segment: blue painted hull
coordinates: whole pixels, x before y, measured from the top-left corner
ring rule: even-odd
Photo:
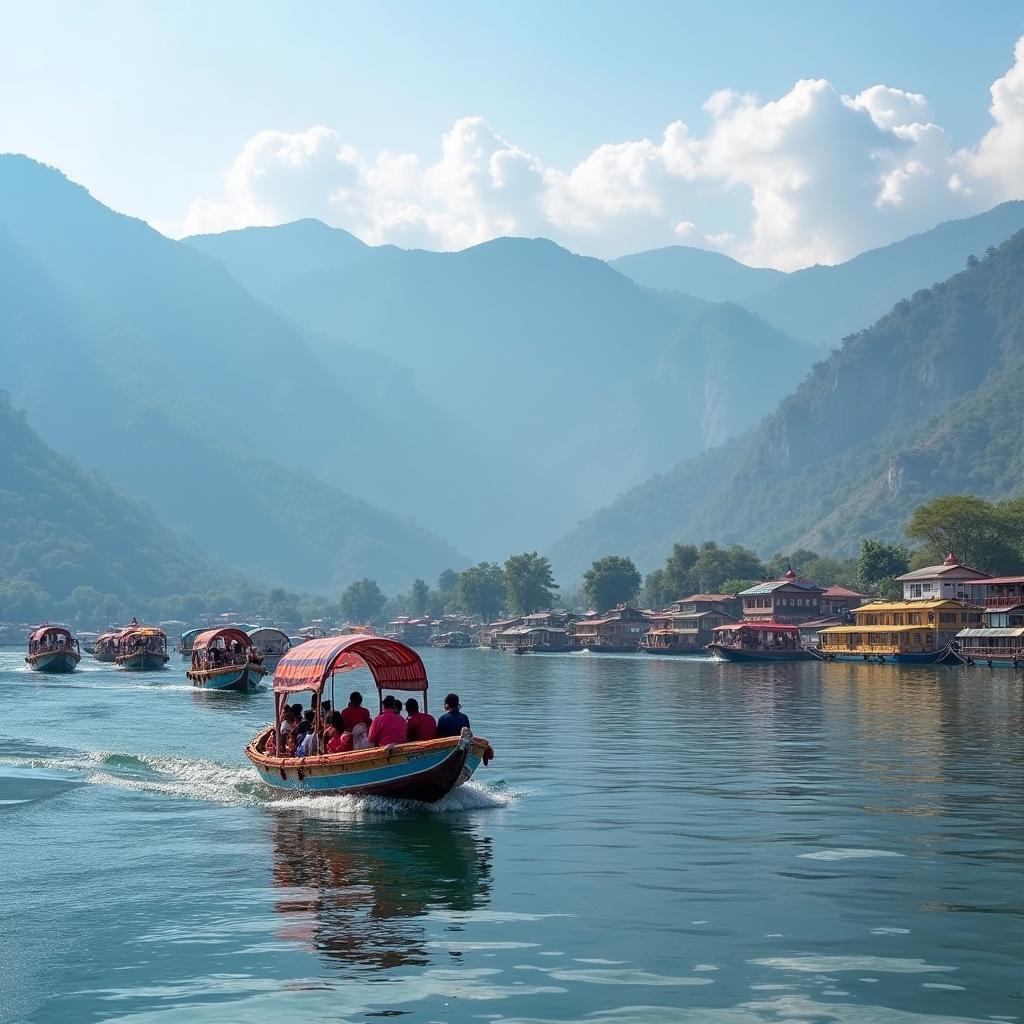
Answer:
[[[81,656],[72,651],[56,651],[26,657],[26,661],[32,670],[54,674],[58,673],[62,674],[74,671],[77,667]]]
[[[989,658],[974,656],[969,657],[960,659],[966,664],[975,667],[1008,668],[1014,669],[1019,668],[1024,668],[1024,657],[1020,657],[1015,660],[1009,657],[1003,658],[996,657]]]
[[[880,663],[902,665],[934,665],[947,661],[954,661],[959,660],[951,652],[943,650],[938,652],[891,654],[882,655],[870,654],[866,656],[862,653],[853,652],[847,653],[829,653],[822,656],[827,660],[857,663]]]
[[[128,655],[116,657],[116,662],[121,669],[132,671],[151,671],[165,668],[168,659],[167,655],[149,651],[141,651]]]
[[[200,672],[188,672],[187,676],[192,682],[194,686],[206,689],[231,691],[250,692],[256,689],[266,672],[262,667],[254,665],[247,665],[240,667],[233,667],[229,669]]]
[[[762,651],[733,648],[713,644],[708,646],[708,652],[717,659],[727,661],[744,663],[749,662],[793,662],[813,660],[817,660],[814,655],[804,650]]]

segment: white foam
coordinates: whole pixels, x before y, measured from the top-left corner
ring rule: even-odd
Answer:
[[[898,852],[874,849],[852,848],[839,848],[837,849],[828,849],[810,853],[800,854],[799,858],[826,861],[834,861],[888,857],[905,857],[906,855]]]

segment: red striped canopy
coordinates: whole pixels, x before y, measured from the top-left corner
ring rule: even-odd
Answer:
[[[232,640],[237,641],[242,647],[247,648],[251,646],[251,641],[247,633],[242,630],[230,627],[204,631],[197,636],[193,642],[193,653],[202,652],[212,645],[217,638],[223,638],[226,648]]]
[[[743,622],[739,622],[714,628],[713,632],[737,631],[743,629],[749,629],[766,632],[791,633],[799,633],[798,626],[777,623],[769,621],[753,620]]]
[[[340,637],[331,637],[307,641],[294,647],[281,658],[274,675],[274,690],[279,693],[311,690],[321,694],[326,680],[331,674],[361,668],[369,668],[378,689],[427,691],[428,683],[425,668],[419,655],[411,648],[397,641],[373,635],[356,634]]]

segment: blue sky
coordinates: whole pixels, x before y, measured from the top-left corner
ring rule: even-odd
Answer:
[[[490,132],[530,158],[545,181],[544,215],[525,215],[517,201],[495,208],[459,212],[450,194],[438,199],[436,182],[410,186],[396,203],[420,212],[402,220],[411,242],[452,247],[507,228],[546,234],[597,254],[675,238],[773,262],[846,254],[872,240],[846,228],[849,242],[820,240],[780,247],[774,237],[760,240],[750,206],[759,184],[695,171],[685,195],[662,196],[664,230],[626,224],[615,204],[576,195],[568,212],[561,192],[552,199],[551,175],[568,174],[604,144],[661,139],[667,125],[682,120],[691,134],[707,141],[715,119],[702,107],[711,94],[726,88],[768,102],[786,96],[800,78],[827,79],[838,95],[854,96],[879,83],[927,97],[927,122],[940,124],[948,152],[977,145],[991,125],[989,88],[1013,66],[1013,45],[1024,32],[1024,6],[1019,4],[885,3],[282,3],[0,2],[0,150],[21,151],[56,165],[107,203],[175,232],[199,197],[222,212],[193,215],[189,227],[223,226],[304,212],[301,198],[224,197],[220,182],[248,141],[268,130],[288,135],[324,125],[365,161],[358,188],[365,192],[380,150],[416,156],[422,167],[439,159],[442,136],[464,117],[479,116]],[[347,199],[330,207],[311,193],[308,211],[377,240],[402,239],[393,216]],[[1004,189],[968,190],[986,200],[1006,198]],[[900,231],[919,222],[902,214],[888,222]]]

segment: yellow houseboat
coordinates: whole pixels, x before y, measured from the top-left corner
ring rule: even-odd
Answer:
[[[819,654],[830,660],[873,660],[905,664],[934,664],[957,657],[951,646],[959,631],[980,625],[982,618],[981,610],[964,602],[950,599],[872,602],[854,609],[855,625],[829,627],[820,632]]]

